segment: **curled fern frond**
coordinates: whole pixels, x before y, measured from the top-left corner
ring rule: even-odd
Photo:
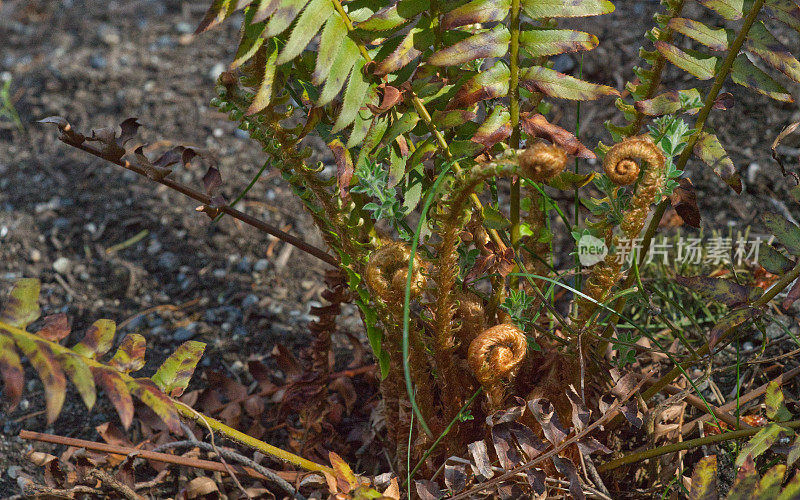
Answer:
[[[152,378],[134,378],[129,374],[144,367],[145,339],[139,334],[129,334],[124,338],[113,356],[106,362],[99,360],[112,348],[116,324],[109,320],[98,320],[89,328],[81,341],[70,349],[58,343],[70,333],[66,320],[49,321],[45,317],[45,326],[34,334],[25,330],[40,317],[38,302],[40,283],[35,279],[22,279],[15,284],[0,316],[0,375],[11,410],[19,403],[24,385],[24,374],[18,353],[23,353],[38,374],[44,387],[47,420],[51,423],[59,416],[65,399],[67,376],[72,381],[89,410],[95,405],[97,385],[102,388],[114,406],[124,427],[129,428],[134,414],[134,396],[156,413],[173,433],[181,431],[178,413],[171,398],[183,394],[206,345],[195,341],[185,342],[163,363]]]
[[[487,394],[493,407],[498,409],[502,404],[504,393],[503,381],[512,379],[525,357],[527,350],[527,339],[523,332],[516,326],[512,324],[500,324],[486,330],[473,340],[469,347],[468,359],[469,365],[476,378],[480,382]]]
[[[519,157],[521,175],[537,182],[544,182],[563,172],[566,166],[567,158],[566,152],[557,145],[549,145],[542,142],[537,142],[531,147],[525,150]]]

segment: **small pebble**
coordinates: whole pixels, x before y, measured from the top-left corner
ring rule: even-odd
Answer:
[[[64,275],[64,274],[68,273],[72,265],[69,259],[65,257],[59,257],[53,264],[53,269],[60,274]]]
[[[170,252],[164,252],[159,256],[158,261],[158,265],[164,269],[170,271],[177,269],[179,265],[179,258],[174,253]]]
[[[249,273],[251,270],[251,265],[250,261],[248,257],[244,257],[238,262],[237,267],[237,271],[241,273]]]
[[[155,255],[161,252],[163,246],[158,240],[154,238],[149,243],[147,249],[147,253],[150,255]]]
[[[259,302],[259,298],[254,294],[249,294],[243,299],[242,304],[242,309],[246,309],[255,305]]]
[[[31,252],[30,257],[31,261],[35,263],[35,262],[39,262],[42,258],[41,253],[38,249],[33,249]]]
[[[218,62],[209,71],[208,75],[211,80],[215,82],[222,72],[225,71],[225,66],[222,62]]]
[[[212,273],[213,276],[220,279],[225,278],[228,272],[224,269],[215,269]]]
[[[174,332],[172,336],[176,342],[184,342],[189,340],[196,336],[196,332],[192,329],[184,327],[178,327]]]
[[[260,272],[266,270],[269,266],[269,260],[267,259],[258,259],[255,263],[253,267],[254,270]]]
[[[194,32],[194,28],[191,23],[185,22],[180,22],[176,23],[175,28],[178,33],[185,34],[190,34]]]
[[[95,54],[90,57],[89,63],[92,68],[100,70],[105,69],[108,65],[106,57],[100,54]]]

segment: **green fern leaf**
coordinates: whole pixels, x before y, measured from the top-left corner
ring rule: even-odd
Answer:
[[[745,7],[748,2],[747,0],[698,0],[699,3],[716,12],[727,20],[737,20],[742,18]]]
[[[511,0],[473,0],[446,13],[441,17],[440,24],[443,30],[448,30],[467,25],[481,23],[498,22],[502,21],[507,17],[511,7]]]
[[[510,115],[504,106],[496,106],[492,112],[481,125],[471,139],[474,142],[480,144],[486,148],[490,148],[495,144],[511,136],[512,131],[510,123]]]
[[[156,415],[166,424],[169,430],[175,433],[181,432],[180,419],[174,406],[168,397],[154,384],[152,380],[145,378],[138,378],[128,382],[128,388],[139,400],[153,410]]]
[[[256,23],[252,22],[256,12],[254,7],[251,6],[246,9],[242,29],[242,37],[233,62],[230,63],[229,68],[234,69],[240,66],[251,58],[263,44],[265,40],[261,35],[266,25],[262,22]]]
[[[733,30],[728,30],[724,28],[711,28],[701,22],[684,18],[672,18],[667,26],[675,31],[695,40],[715,51],[726,51],[729,45],[735,37]]]
[[[800,32],[800,5],[791,0],[770,0],[765,2],[764,11],[766,15],[785,24],[799,32]]]
[[[599,42],[596,36],[581,31],[548,29],[537,29],[520,33],[520,46],[525,49],[531,57],[535,57],[590,50],[596,48]]]
[[[266,20],[273,14],[280,4],[280,0],[260,0],[258,4],[257,9],[254,15],[253,22],[262,22]]]
[[[415,47],[415,37],[429,29],[417,26],[404,35],[400,42],[394,50],[384,58],[377,63],[374,72],[376,75],[381,76],[396,72],[418,57],[422,52]]]
[[[430,8],[430,0],[401,0],[395,4],[384,8],[378,11],[367,19],[357,24],[356,29],[371,32],[385,32],[394,30],[403,26],[416,16]]]
[[[772,274],[782,275],[790,270],[794,265],[796,264],[766,242],[762,242],[759,249],[759,264]]]
[[[796,225],[777,214],[770,212],[766,212],[762,216],[765,225],[770,232],[776,236],[778,240],[786,249],[792,255],[800,256],[800,228]]]
[[[341,110],[331,131],[332,133],[336,133],[347,127],[356,119],[356,115],[365,103],[371,85],[364,75],[363,70],[365,63],[363,60],[358,60],[351,71],[347,86],[344,93]]]
[[[79,393],[87,408],[91,410],[96,402],[96,385],[92,373],[90,369],[79,355],[68,353],[64,353],[57,356],[62,367]]]
[[[48,423],[53,423],[59,414],[64,402],[66,393],[66,378],[56,357],[46,342],[24,338],[17,338],[16,343],[21,352],[26,356],[41,380],[44,387],[46,412]]]
[[[691,74],[701,80],[708,80],[715,77],[716,69],[720,63],[720,58],[708,55],[692,50],[688,50],[684,51],[673,45],[662,41],[656,41],[655,44],[657,50],[669,61],[676,66]]]
[[[238,9],[243,8],[250,3],[250,0],[214,0],[212,4],[204,16],[194,34],[199,34],[212,28],[219,24],[232,15]]]
[[[560,0],[522,0],[522,7],[526,15],[534,19],[550,18],[557,17],[580,17],[601,15],[610,13],[615,10],[614,4],[607,0],[575,0],[567,2]]]
[[[493,57],[503,57],[508,51],[511,34],[506,26],[499,24],[495,28],[472,36],[434,53],[426,60],[430,64],[436,66],[454,66],[478,59]]]
[[[608,86],[590,83],[555,71],[541,66],[535,66],[521,71],[520,78],[520,85],[532,92],[541,92],[546,95],[552,97],[573,100],[591,100],[610,95],[619,95],[618,91]]]
[[[454,109],[456,110],[435,111],[432,116],[432,121],[437,124],[437,128],[441,130],[446,130],[463,124],[474,119],[476,116],[475,112],[461,109]]]
[[[272,98],[273,90],[273,86],[275,78],[277,65],[275,64],[278,52],[273,41],[271,41],[267,44],[268,48],[262,53],[262,57],[258,57],[259,63],[262,59],[266,61],[261,65],[262,71],[259,87],[252,102],[246,111],[246,115],[251,115],[263,110],[268,106]]]
[[[800,472],[797,472],[793,478],[785,487],[781,492],[776,498],[776,500],[795,500],[800,497]]]
[[[167,394],[174,397],[180,396],[187,386],[196,366],[200,359],[205,348],[205,343],[194,341],[187,341],[182,344],[173,354],[168,357],[151,378],[153,382]]]
[[[145,362],[144,356],[146,347],[146,342],[144,336],[137,334],[130,334],[125,336],[123,340],[112,359],[108,362],[108,366],[120,372],[127,373],[140,370],[144,366]]]
[[[754,492],[754,499],[759,500],[771,500],[777,498],[780,492],[786,470],[786,465],[778,464],[771,468],[763,475]]]
[[[676,113],[682,110],[684,102],[702,102],[700,92],[695,88],[692,89],[666,92],[652,98],[635,102],[635,107],[638,111],[648,116],[659,116]],[[694,108],[691,112],[697,112]]]
[[[733,163],[718,138],[714,134],[707,132],[702,132],[694,147],[693,153],[710,167],[721,179],[738,193],[741,193],[741,181],[736,171]]]
[[[94,322],[87,330],[87,332],[81,341],[71,349],[72,351],[82,356],[95,359],[101,356],[110,350],[113,344],[113,340],[116,329],[116,325],[113,321],[105,319],[101,319]]]
[[[276,64],[280,65],[290,61],[296,57],[304,50],[311,40],[317,33],[328,18],[334,14],[333,3],[329,0],[311,0],[303,11],[293,29],[285,46],[278,57]]]
[[[794,102],[792,95],[782,86],[765,73],[750,62],[746,55],[740,54],[735,60],[731,72],[731,77],[734,83],[750,89],[780,102]]]
[[[356,114],[351,132],[348,138],[346,145],[347,148],[352,148],[358,146],[363,141],[370,129],[374,118],[371,112],[367,110],[359,110]],[[368,102],[374,105],[377,104],[377,95],[373,89],[369,94]]]
[[[480,101],[495,98],[506,96],[509,90],[510,69],[504,61],[497,61],[492,67],[485,71],[479,73],[467,80],[458,90],[448,104],[445,109],[449,110],[452,109],[467,108]]]
[[[338,16],[331,16],[327,21],[320,36],[319,47],[317,53],[315,68],[312,74],[312,83],[317,86],[321,85],[327,77],[333,64],[336,55],[341,48],[347,36],[347,29],[342,19]]]
[[[736,467],[741,467],[745,462],[748,456],[756,458],[768,450],[779,438],[783,434],[791,431],[776,423],[770,423],[753,436],[741,449],[735,463]]]
[[[303,9],[309,0],[279,0],[279,3],[271,15],[264,34],[264,38],[271,38],[284,32],[291,24],[298,15]]]
[[[349,39],[345,40],[335,59],[330,73],[321,92],[316,104],[318,106],[324,106],[333,100],[338,94],[344,85],[351,70],[357,62],[362,60],[359,50],[355,43]]]
[[[688,496],[688,500],[709,500],[718,498],[717,485],[717,455],[710,455],[700,459],[693,469],[692,478],[691,489]]]
[[[6,303],[0,315],[0,320],[12,326],[24,329],[39,318],[41,313],[39,308],[38,299],[40,292],[40,282],[36,279],[22,279],[17,282],[10,293]]]
[[[793,80],[800,83],[800,63],[785,46],[774,37],[761,22],[757,22],[752,27],[745,43],[745,47],[747,51],[758,56],[771,66],[780,71]]]

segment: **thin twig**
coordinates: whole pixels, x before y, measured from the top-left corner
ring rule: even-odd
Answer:
[[[217,472],[227,473],[223,465],[217,462],[173,455],[128,447],[108,444],[49,434],[39,433],[26,430],[20,430],[19,438],[81,448],[123,456],[135,455],[147,460],[149,460]],[[238,471],[251,477],[268,481],[270,478],[248,467],[238,467]],[[294,481],[300,475],[295,472],[282,472],[275,472],[285,480]]]
[[[333,266],[338,267],[338,260],[321,249],[308,243],[301,239],[287,233],[274,226],[224,204],[218,210],[247,224],[290,244],[307,253]],[[60,139],[66,144],[79,149],[148,178],[152,179],[145,169],[122,159],[117,160],[106,157],[102,152],[86,144],[75,144],[63,139]],[[204,193],[184,185],[167,177],[152,180],[206,205],[212,204],[211,197]]]
[[[291,496],[300,500],[306,499],[290,484],[276,473],[259,464],[250,458],[231,450],[223,448],[219,448],[209,443],[193,440],[186,440],[166,443],[157,447],[152,451],[162,452],[170,449],[187,448],[199,448],[205,451],[216,453],[220,458],[238,462],[252,469],[280,486]]]

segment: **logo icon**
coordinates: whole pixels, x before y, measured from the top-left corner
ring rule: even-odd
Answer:
[[[604,241],[590,234],[583,234],[578,241],[577,248],[579,260],[582,266],[591,266],[604,260],[608,253],[608,249]]]

